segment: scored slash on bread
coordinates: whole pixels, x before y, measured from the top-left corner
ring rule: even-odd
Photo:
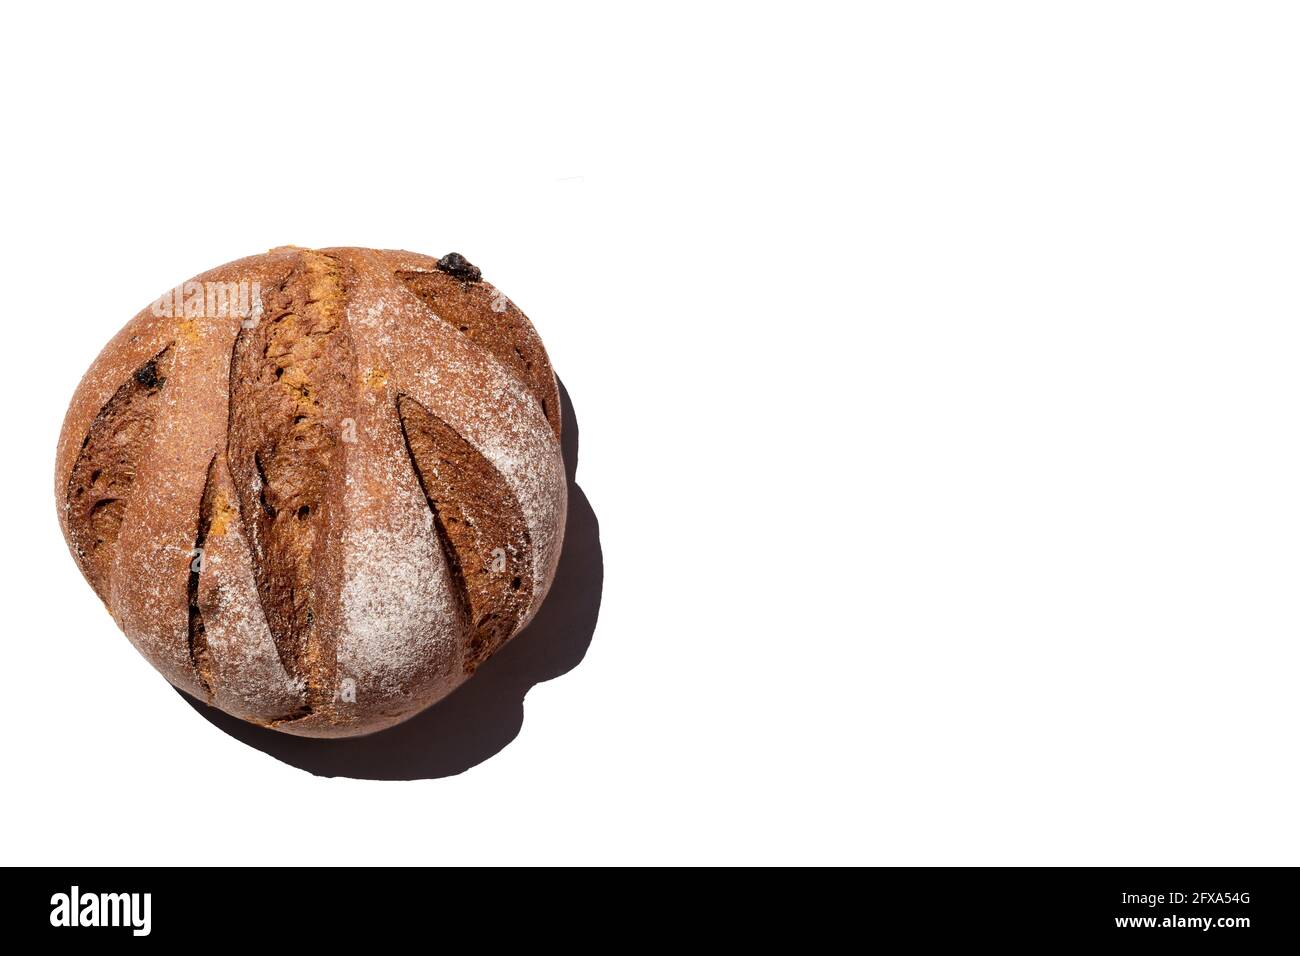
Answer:
[[[228,264],[196,278],[197,283],[252,283],[260,292],[257,315],[164,315],[145,309],[109,343],[83,379],[66,417],[55,471],[60,520],[79,567],[133,643],[174,685],[243,719],[301,735],[340,736],[371,732],[405,719],[449,693],[533,617],[551,583],[562,542],[566,502],[557,386],[546,353],[530,322],[463,258],[350,248],[311,250],[288,247]]]

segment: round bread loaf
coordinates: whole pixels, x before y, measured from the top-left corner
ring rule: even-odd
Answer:
[[[566,507],[558,392],[549,360],[531,323],[464,258],[353,248],[314,250],[286,247],[221,266],[178,287],[141,312],[104,348],[79,385],[64,421],[56,462],[56,498],[64,536],[84,575],[132,643],[174,686],[237,717],[295,735],[362,735],[399,723],[449,693],[532,618],[551,584],[561,547]]]

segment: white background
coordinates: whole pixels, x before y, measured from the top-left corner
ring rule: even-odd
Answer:
[[[1300,677],[1297,255],[1300,251],[1299,22],[1286,3],[652,4],[636,14],[617,5],[257,4],[7,5],[1,34],[4,306],[3,764],[0,854],[11,863],[812,863],[1295,864],[1298,860],[1297,682]],[[114,331],[162,290],[216,264],[285,243],[463,252],[534,319],[582,426],[578,480],[599,520],[605,574],[599,620],[582,663],[529,692],[518,738],[460,775],[404,782],[318,777],[235,740],[199,716],[130,648],[76,571],[56,527],[51,478],[57,429],[80,375]]]

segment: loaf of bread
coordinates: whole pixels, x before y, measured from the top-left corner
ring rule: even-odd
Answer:
[[[367,734],[403,721],[449,693],[532,619],[551,584],[562,543],[566,504],[557,385],[547,356],[531,322],[457,253],[436,259],[412,253],[355,248],[309,249],[286,247],[221,266],[176,288],[140,313],[109,342],[81,381],[65,418],[55,466],[60,525],[80,569],[132,643],[175,687],[244,720],[306,737]]]

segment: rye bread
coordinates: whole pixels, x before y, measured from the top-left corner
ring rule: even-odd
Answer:
[[[215,268],[180,287],[195,292],[242,282],[257,290],[248,315],[178,295],[170,308],[145,308],[110,341],[82,380],[68,410],[58,448],[55,488],[61,526],[80,569],[134,645],[176,687],[242,719],[298,735],[345,736],[373,732],[412,716],[454,689],[533,617],[552,581],[562,542],[567,492],[559,444],[560,400],[550,362],[530,321],[463,258],[355,248],[315,250],[286,247]]]

